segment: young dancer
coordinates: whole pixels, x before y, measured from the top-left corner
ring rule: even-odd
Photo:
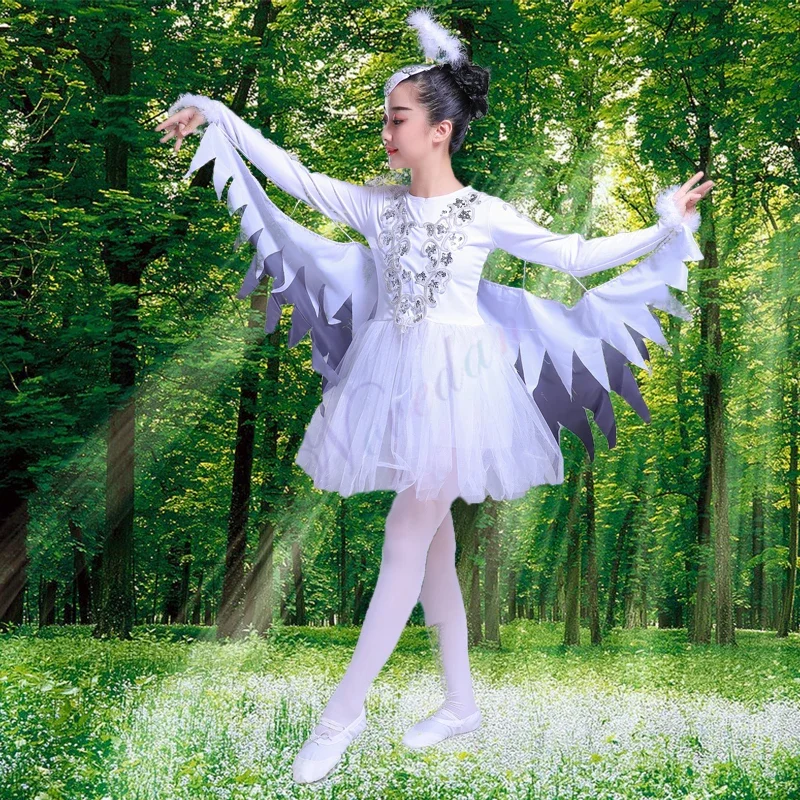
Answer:
[[[640,230],[586,240],[581,234],[557,234],[539,226],[506,201],[459,182],[450,160],[463,142],[471,121],[486,114],[489,72],[469,62],[459,41],[422,9],[409,16],[429,63],[409,65],[394,73],[384,85],[385,109],[382,137],[391,169],[410,169],[411,185],[357,185],[312,172],[218,101],[200,95],[182,94],[159,127],[178,149],[185,137],[208,125],[189,172],[214,157],[217,193],[233,174],[227,202],[232,212],[247,204],[241,228],[258,250],[240,298],[252,290],[266,272],[274,277],[272,327],[281,302],[295,303],[296,317],[313,336],[315,369],[324,377],[323,401],[313,415],[296,460],[320,489],[347,495],[381,489],[397,492],[387,517],[379,576],[351,662],[316,727],[294,759],[294,780],[307,783],[326,776],[366,725],[365,702],[369,688],[393,650],[418,599],[422,603],[426,624],[438,626],[439,653],[447,691],[442,707],[407,731],[402,742],[411,747],[424,747],[481,726],[469,669],[466,616],[455,567],[456,542],[450,506],[458,495],[470,502],[519,498],[533,485],[563,482],[563,460],[558,441],[559,426],[572,427],[584,438],[585,408],[593,408],[599,425],[608,425],[608,391],[618,391],[642,413],[643,401],[620,374],[626,360],[643,366],[641,335],[633,339],[623,322],[665,346],[658,322],[644,305],[655,305],[676,315],[686,311],[667,291],[666,283],[685,289],[685,260],[703,258],[692,237],[700,222],[695,206],[714,183],[695,185],[703,173],[658,194],[656,224]],[[589,275],[658,250],[660,255],[624,273],[628,280],[591,290],[574,310],[480,278],[486,256],[495,248],[576,276]],[[235,153],[239,152],[286,192],[363,234],[369,246],[333,243],[294,224],[268,200]],[[573,352],[578,353],[588,371],[573,375]],[[601,349],[602,338],[614,345],[616,357]],[[536,392],[548,380],[548,393]]]

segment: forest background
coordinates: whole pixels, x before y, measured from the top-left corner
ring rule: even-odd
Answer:
[[[8,0],[2,41],[4,162],[2,300],[2,573],[0,618],[10,623],[91,623],[117,636],[144,622],[218,622],[225,636],[252,626],[360,623],[376,579],[388,491],[343,498],[315,490],[292,460],[321,393],[320,378],[310,367],[309,337],[288,348],[289,311],[271,336],[262,331],[266,292],[243,303],[233,296],[247,266],[248,247],[233,251],[237,225],[212,192],[209,166],[181,181],[199,137],[190,137],[177,156],[153,129],[178,94],[187,90],[220,99],[313,170],[359,183],[389,174],[381,139],[382,81],[396,67],[419,58],[415,34],[402,21],[412,6],[314,2],[20,3]],[[797,184],[799,160],[797,67],[786,56],[794,28],[792,3],[651,2],[454,3],[435,8],[466,43],[474,62],[491,67],[490,115],[475,122],[453,165],[460,180],[518,204],[536,220],[558,231],[602,235],[652,224],[654,192],[703,170],[716,184],[701,206],[703,260],[690,267],[689,323],[661,313],[672,355],[650,345],[654,374],[632,367],[653,416],[648,425],[614,395],[620,439],[612,450],[597,429],[594,462],[568,430],[563,433],[566,483],[536,488],[518,502],[456,505],[460,567],[473,640],[498,639],[499,624],[516,618],[596,620],[594,624],[685,626],[697,641],[733,640],[735,626],[796,631],[798,385]],[[583,290],[576,280],[494,251],[483,276],[528,290],[573,305]],[[342,242],[357,236],[266,183],[270,196],[298,221]],[[609,271],[586,278],[586,287],[609,280]]]
[[[375,585],[390,492],[343,497],[317,491],[293,460],[322,391],[307,337],[289,347],[290,309],[271,334],[263,330],[268,287],[242,302],[235,297],[252,252],[234,247],[239,225],[214,193],[209,166],[182,180],[200,137],[190,137],[177,155],[154,129],[181,92],[218,98],[312,170],[357,183],[390,177],[381,138],[384,81],[398,67],[421,59],[416,37],[403,21],[416,4],[285,0],[0,1],[2,260],[0,264],[0,652],[1,711],[0,796],[38,797],[154,796],[169,783],[173,797],[204,797],[211,769],[194,750],[172,756],[172,732],[192,717],[191,744],[227,729],[233,713],[273,697],[269,684],[224,683],[228,669],[305,670],[316,642],[327,670],[344,668]],[[732,0],[498,0],[432,3],[437,18],[462,38],[474,62],[492,69],[488,116],[474,122],[453,167],[461,182],[503,197],[552,230],[598,236],[651,225],[656,192],[702,170],[716,185],[700,205],[702,261],[689,264],[688,322],[657,311],[672,351],[649,344],[653,374],[631,367],[652,415],[649,424],[613,395],[619,438],[612,449],[595,426],[595,459],[564,430],[565,479],[513,502],[454,503],[458,559],[476,675],[521,676],[558,653],[564,670],[584,669],[594,692],[600,674],[633,681],[623,696],[634,713],[661,719],[635,691],[715,680],[714,698],[736,692],[766,700],[778,686],[792,702],[779,713],[798,713],[798,461],[800,353],[797,267],[800,159],[796,2]],[[572,306],[585,290],[569,276],[494,251],[483,276]],[[252,797],[265,768],[232,747],[214,762],[230,797]],[[124,708],[149,689],[154,675],[190,673],[208,657],[208,692],[164,683],[148,697],[158,712],[133,724]],[[287,691],[262,714],[274,724],[271,757],[285,774],[281,741],[298,747],[303,734]],[[292,218],[334,240],[358,238],[259,177],[271,198]],[[541,706],[561,722],[574,712],[577,729],[603,705],[564,698],[582,684],[571,671]],[[800,775],[797,759],[771,772],[770,792],[750,768],[736,774],[760,797],[792,797]],[[698,773],[689,754],[679,781],[670,759],[649,746],[660,781],[693,788]],[[742,655],[694,663],[691,649],[714,645],[731,654],[743,640]],[[588,643],[613,660],[569,661],[568,650]],[[129,736],[117,770],[106,761],[122,730]],[[416,654],[419,605],[402,640]],[[776,742],[800,727],[775,715]],[[583,279],[588,289],[627,269],[623,267]],[[605,763],[594,743],[584,763],[600,771]],[[706,785],[732,783],[728,766]],[[636,772],[630,797],[645,796]],[[731,731],[727,705],[718,727]],[[517,667],[494,659],[514,653]],[[755,729],[742,715],[743,738]],[[151,726],[162,725],[163,750]]]

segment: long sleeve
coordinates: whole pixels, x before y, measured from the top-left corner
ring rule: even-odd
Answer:
[[[696,210],[684,220],[671,198],[679,186],[675,185],[663,190],[656,201],[657,223],[644,229],[587,239],[580,233],[558,234],[538,225],[512,205],[494,196],[490,210],[490,233],[493,245],[529,262],[543,265],[577,276],[583,276],[624,264],[653,250],[684,224],[693,232],[699,227],[700,215]]]
[[[170,116],[182,108],[194,107],[201,111],[208,123],[216,125],[239,151],[266,176],[280,188],[336,222],[343,222],[361,233],[366,237],[372,228],[372,215],[374,199],[380,187],[354,184],[332,178],[324,174],[310,171],[291,154],[267,138],[257,129],[249,125],[223,103],[205,96],[187,93],[181,95],[168,111]]]

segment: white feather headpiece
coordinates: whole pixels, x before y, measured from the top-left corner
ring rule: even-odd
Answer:
[[[465,48],[458,38],[449,32],[434,19],[432,12],[428,9],[423,8],[412,12],[407,18],[407,24],[416,29],[420,45],[426,58],[436,62],[432,64],[413,64],[402,68],[394,73],[386,82],[384,88],[384,95],[388,96],[398,83],[411,75],[448,62],[455,69],[469,60]]]
[[[440,63],[448,62],[455,68],[468,59],[464,46],[457,37],[453,35],[437,22],[429,9],[420,9],[411,13],[407,19],[408,24],[417,30],[420,45],[426,58],[435,60]],[[440,57],[440,52],[444,52],[444,57]]]

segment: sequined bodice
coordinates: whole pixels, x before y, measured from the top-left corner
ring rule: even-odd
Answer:
[[[376,318],[393,320],[403,332],[425,320],[458,324],[484,324],[477,305],[477,292],[483,266],[492,246],[488,226],[488,196],[470,186],[440,198],[419,198],[409,194],[407,187],[397,186],[389,191],[379,211],[378,232],[376,245],[379,274],[379,300]]]

